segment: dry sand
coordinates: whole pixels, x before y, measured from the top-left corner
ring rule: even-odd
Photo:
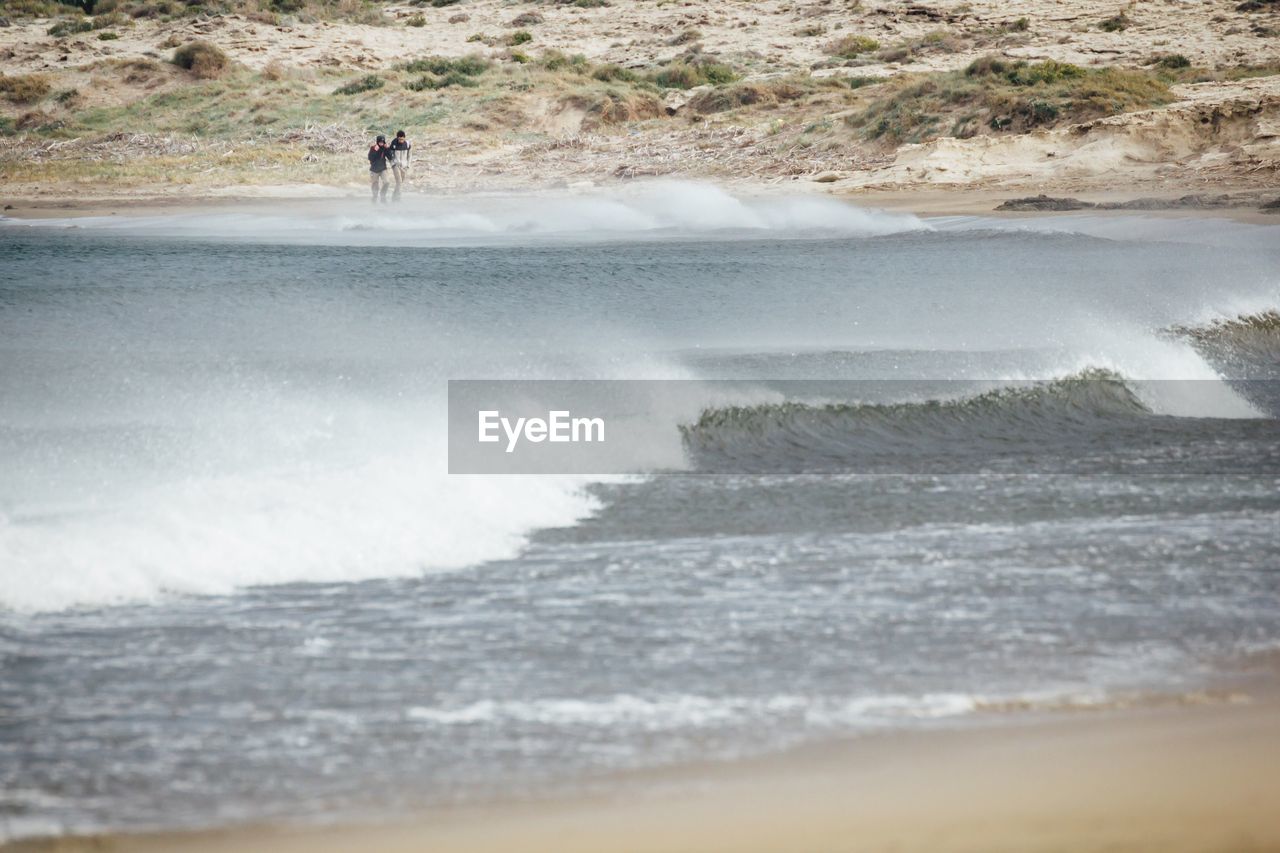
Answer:
[[[206,833],[116,837],[13,845],[12,850],[135,851],[142,853],[216,853],[233,850],[269,850],[281,853],[452,851],[556,851],[560,853],[670,851],[894,851],[898,853],[1088,851],[1280,851],[1280,702],[1270,696],[1241,702],[1120,712],[1080,712],[1034,723],[1006,721],[989,728],[880,735],[732,765],[704,766],[623,779],[610,797],[443,812],[400,825],[319,830],[253,829]]]
[[[1277,57],[1275,40],[1259,34],[1257,28],[1274,22],[1267,16],[1235,11],[1238,2],[1174,0],[1128,4],[1114,0],[932,0],[906,3],[896,0],[691,0],[665,3],[623,0],[602,8],[506,0],[470,0],[462,5],[440,8],[394,5],[386,7],[392,26],[326,22],[306,23],[286,17],[277,26],[240,15],[169,23],[147,20],[119,30],[119,40],[98,42],[92,32],[61,41],[46,34],[50,20],[15,21],[0,30],[0,51],[7,74],[54,70],[104,58],[131,58],[165,50],[168,38],[215,40],[234,60],[258,70],[273,61],[296,66],[323,65],[371,70],[387,67],[407,56],[485,54],[499,57],[505,49],[469,40],[475,34],[505,35],[521,12],[536,11],[543,21],[523,27],[535,35],[530,49],[552,48],[630,67],[642,67],[682,52],[676,38],[692,29],[707,52],[747,59],[776,71],[803,70],[828,58],[822,47],[844,33],[865,33],[886,45],[923,37],[939,29],[972,30],[999,27],[1026,16],[1028,31],[1000,49],[1015,57],[1034,60],[1050,58],[1082,64],[1140,64],[1153,55],[1177,51],[1199,65],[1258,64]],[[881,74],[962,67],[991,49],[988,43],[911,56],[907,61],[860,65],[856,74]],[[1133,24],[1120,32],[1102,32],[1097,25],[1126,7]],[[406,19],[422,14],[424,26],[407,27]],[[827,73],[854,73],[852,68]]]

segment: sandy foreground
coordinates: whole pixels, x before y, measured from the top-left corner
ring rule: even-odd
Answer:
[[[1233,694],[1208,704],[1179,704],[1142,710],[1077,712],[1035,722],[1002,721],[991,727],[878,735],[759,760],[643,774],[621,780],[612,796],[443,812],[396,825],[331,829],[257,828],[203,833],[108,837],[14,844],[2,849],[17,851],[125,851],[201,853],[248,849],[301,853],[332,851],[628,851],[898,851],[1280,851],[1280,824],[1274,809],[1280,798],[1280,700],[1272,692],[1259,696]]]

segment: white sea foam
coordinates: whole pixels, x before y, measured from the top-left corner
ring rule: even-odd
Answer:
[[[413,576],[516,555],[532,529],[572,523],[593,511],[595,502],[582,491],[583,480],[571,478],[447,478],[437,454],[421,451],[383,455],[353,467],[307,473],[261,471],[196,478],[122,494],[119,504],[42,520],[20,521],[0,516],[0,605],[25,612],[153,600],[167,593],[224,594],[248,586],[302,581],[329,582]]]
[[[791,716],[810,726],[843,728],[870,725],[891,720],[943,718],[973,712],[981,700],[968,695],[938,693],[919,696],[884,695],[849,698],[815,698],[784,694],[758,697],[730,696],[716,697],[682,694],[647,697],[623,694],[596,699],[551,698],[519,701],[484,700],[454,707],[410,707],[404,713],[409,720],[445,726],[496,724],[515,722],[552,726],[582,726],[657,731],[722,726]]]

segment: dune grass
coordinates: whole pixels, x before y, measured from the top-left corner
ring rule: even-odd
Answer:
[[[173,64],[190,72],[199,79],[211,79],[221,76],[230,65],[230,60],[223,51],[211,43],[203,40],[197,40],[182,46],[175,50],[172,59]]]
[[[968,138],[983,132],[1020,132],[1162,105],[1173,100],[1167,81],[1151,71],[1119,68],[1086,68],[1050,60],[1038,63],[1014,62],[988,56],[959,71],[904,76],[888,84],[889,91],[846,120],[867,139],[893,144],[915,143],[942,136]]]
[[[386,24],[390,22],[383,9],[393,3],[381,0],[6,0],[3,11],[11,17],[51,17],[64,16],[72,22],[85,16],[117,15],[125,19],[148,19],[171,20],[221,14],[240,14],[263,23],[278,24],[290,18],[303,22],[327,20],[369,24]]]
[[[690,80],[662,79],[670,88],[711,79],[734,79],[734,74],[711,65],[673,64],[643,72],[587,62],[584,58],[549,51],[523,61],[499,61],[477,56],[451,57],[421,56],[374,75],[323,69],[291,69],[270,65],[258,72],[230,62],[215,76],[194,74],[204,49],[178,50],[174,65],[150,60],[103,61],[96,73],[132,83],[140,94],[134,101],[112,106],[86,106],[70,96],[52,105],[58,121],[35,124],[29,132],[61,138],[123,130],[223,140],[261,139],[299,126],[332,124],[373,129],[390,127],[480,129],[527,135],[529,114],[571,106],[586,112],[594,124],[616,124],[665,116],[658,77],[692,74]],[[38,79],[0,78],[0,94],[35,102],[49,95],[50,89]],[[1,132],[21,130],[13,125]]]
[[[0,72],[0,96],[13,103],[23,105],[37,103],[50,93],[52,87],[47,78],[40,74],[30,74],[9,76]]]

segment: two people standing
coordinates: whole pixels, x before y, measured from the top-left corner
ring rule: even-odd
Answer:
[[[400,201],[402,184],[409,168],[411,144],[406,137],[405,131],[399,130],[394,141],[388,144],[385,136],[379,134],[367,153],[370,169],[372,200],[375,204],[380,201],[386,204],[390,183],[388,172],[394,177],[395,185],[392,200]]]

